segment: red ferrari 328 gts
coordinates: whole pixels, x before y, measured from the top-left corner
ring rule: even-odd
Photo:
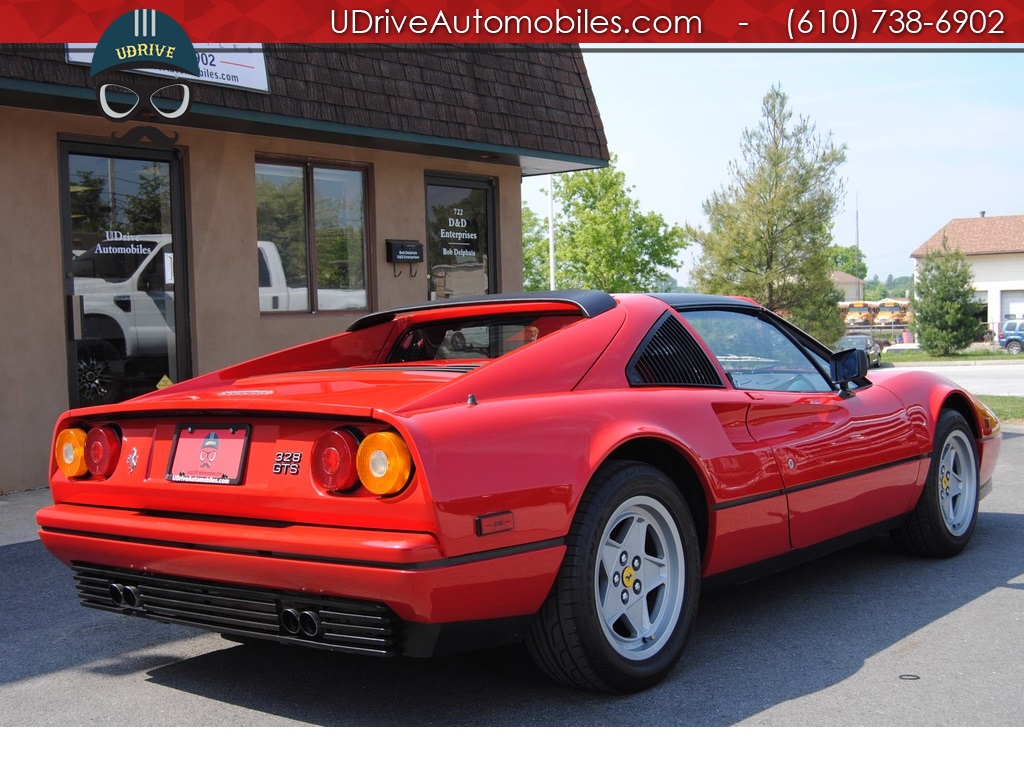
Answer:
[[[637,691],[660,681],[681,658],[703,586],[754,575],[886,531],[909,553],[937,557],[956,555],[968,544],[999,453],[999,421],[981,402],[948,380],[922,372],[878,371],[869,378],[863,350],[831,351],[788,323],[748,300],[697,295],[621,295],[576,291],[486,297],[381,312],[358,319],[347,332],[230,367],[120,404],[70,411],[58,419],[51,473],[53,504],[39,511],[40,537],[50,551],[72,568],[81,602],[86,606],[212,630],[238,640],[262,639],[361,654],[418,656],[525,639],[540,668],[560,682],[603,691]]]

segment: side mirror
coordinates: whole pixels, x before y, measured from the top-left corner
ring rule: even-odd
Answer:
[[[831,361],[831,378],[836,384],[843,385],[862,378],[866,376],[868,369],[868,357],[866,351],[859,349],[845,349],[834,354]]]

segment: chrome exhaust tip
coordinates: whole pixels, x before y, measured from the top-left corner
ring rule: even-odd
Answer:
[[[291,635],[298,635],[301,631],[300,613],[295,609],[291,608],[287,608],[281,611],[280,619],[281,625],[286,632]]]
[[[322,628],[320,616],[315,612],[310,610],[305,610],[299,616],[299,626],[302,633],[305,637],[315,638],[320,636]]]
[[[129,608],[140,608],[142,605],[142,595],[140,589],[136,586],[130,585],[123,588],[123,597],[125,606]]]

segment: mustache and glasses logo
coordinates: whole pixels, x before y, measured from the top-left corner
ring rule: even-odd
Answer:
[[[160,122],[178,120],[187,113],[191,105],[191,91],[188,81],[179,78],[142,84],[136,79],[130,83],[121,75],[125,70],[155,69],[170,73],[188,74],[198,77],[200,73],[195,48],[182,28],[173,18],[159,11],[144,9],[126,13],[114,21],[102,35],[94,51],[90,73],[95,80],[100,111],[109,119],[116,122],[143,119]],[[132,127],[122,136],[112,136],[120,142],[135,143],[145,141],[169,147],[177,141],[178,133],[168,136],[153,125]]]
[[[210,468],[217,457],[217,453],[219,448],[219,440],[218,435],[214,432],[210,432],[207,436],[202,445],[199,452],[200,468]]]

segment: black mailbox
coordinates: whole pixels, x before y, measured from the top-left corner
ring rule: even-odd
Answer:
[[[388,263],[410,263],[423,262],[424,258],[424,248],[422,243],[417,241],[399,240],[394,240],[388,239],[386,242],[386,255]]]

